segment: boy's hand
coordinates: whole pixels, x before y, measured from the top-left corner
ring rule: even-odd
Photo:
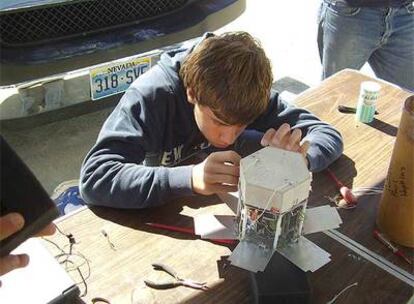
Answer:
[[[10,213],[0,217],[0,240],[6,239],[6,238],[22,229],[24,225],[24,218],[20,214],[16,213]],[[8,255],[0,258],[0,276],[17,268],[25,267],[29,261],[29,257],[25,254],[19,254],[17,255]],[[37,234],[37,236],[50,235],[54,233],[56,229],[52,223],[45,227],[42,231]],[[1,280],[0,285],[1,287]]]
[[[306,141],[301,144],[302,133],[300,129],[295,129],[292,131],[289,124],[285,123],[280,126],[280,128],[276,130],[272,128],[266,131],[261,141],[261,146],[271,146],[290,151],[297,152],[301,153],[306,159],[306,155],[309,147],[309,142]]]
[[[232,192],[237,191],[239,178],[239,167],[241,156],[233,151],[224,151],[222,152],[216,152],[211,154],[201,163],[194,166],[192,172],[192,181],[193,191],[196,193],[206,195],[223,192]]]

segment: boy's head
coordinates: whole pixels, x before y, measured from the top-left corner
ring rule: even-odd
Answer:
[[[197,120],[197,111],[201,112],[201,115],[207,114],[207,119],[211,116],[215,120],[225,126],[239,126],[241,130],[264,112],[268,105],[270,90],[272,82],[272,76],[270,63],[259,43],[249,34],[245,32],[233,32],[211,37],[204,40],[187,56],[180,70],[180,74],[187,92],[188,100],[196,105],[195,111]],[[231,143],[224,143],[231,140],[216,142],[217,146],[224,146]],[[204,130],[197,121],[201,130]]]

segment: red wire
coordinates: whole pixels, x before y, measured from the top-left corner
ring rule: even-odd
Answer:
[[[338,188],[340,188],[344,186],[343,184],[336,176],[328,167],[326,170],[326,171],[331,178],[336,184]]]
[[[326,170],[326,171],[328,175],[336,184],[342,197],[346,202],[348,204],[353,205],[357,204],[357,200],[351,189],[345,186],[336,176],[328,167]]]

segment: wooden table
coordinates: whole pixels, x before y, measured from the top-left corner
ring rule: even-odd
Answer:
[[[88,293],[82,300],[89,304],[93,297],[103,297],[114,303],[131,303],[131,295],[140,296],[144,301],[136,303],[248,303],[252,300],[247,272],[235,267],[228,267],[222,274],[219,261],[222,256],[228,256],[233,248],[198,239],[184,234],[162,231],[146,226],[145,222],[157,222],[181,226],[193,226],[192,217],[201,213],[231,214],[231,210],[215,196],[183,199],[159,208],[129,211],[105,208],[82,209],[74,214],[59,220],[57,224],[66,233],[72,233],[78,243],[74,247],[74,251],[82,254],[89,260],[90,274],[87,279]],[[405,303],[412,296],[414,283],[413,269],[394,255],[372,236],[380,195],[362,195],[355,210],[339,210],[344,223],[337,232],[317,233],[307,237],[330,253],[332,261],[317,271],[308,275],[312,291],[312,303],[326,303],[347,286],[357,281],[358,285],[344,292],[335,303]],[[345,70],[324,81],[317,87],[307,90],[297,98],[296,103],[310,110],[339,129],[343,136],[345,145],[344,155],[331,168],[344,183],[353,188],[383,185],[399,122],[403,102],[410,94],[394,86],[378,80],[382,87],[377,107],[379,113],[373,123],[355,126],[354,115],[338,113],[337,109],[338,103],[355,107],[361,82],[370,78],[355,71]],[[210,289],[207,293],[183,287],[162,291],[145,288],[142,282],[144,278],[156,280],[168,278],[163,274],[152,269],[151,264],[158,260],[173,267],[181,276],[199,281],[207,281]],[[328,203],[326,195],[333,196],[336,192],[335,186],[324,173],[314,174],[309,205],[316,206]],[[67,238],[57,233],[52,240],[61,246],[67,245]],[[104,229],[116,250],[111,248],[107,238],[102,235]],[[404,247],[406,254],[413,258],[413,250]],[[48,244],[51,251],[58,254],[57,248]],[[83,275],[87,274],[86,264],[81,267]],[[75,280],[80,280],[76,272],[71,272]]]

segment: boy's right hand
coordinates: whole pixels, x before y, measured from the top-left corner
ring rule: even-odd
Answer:
[[[216,152],[211,154],[201,163],[194,166],[192,170],[192,186],[195,193],[207,195],[224,192],[232,192],[237,191],[239,178],[239,167],[241,156],[233,151],[224,151],[220,152]]]

